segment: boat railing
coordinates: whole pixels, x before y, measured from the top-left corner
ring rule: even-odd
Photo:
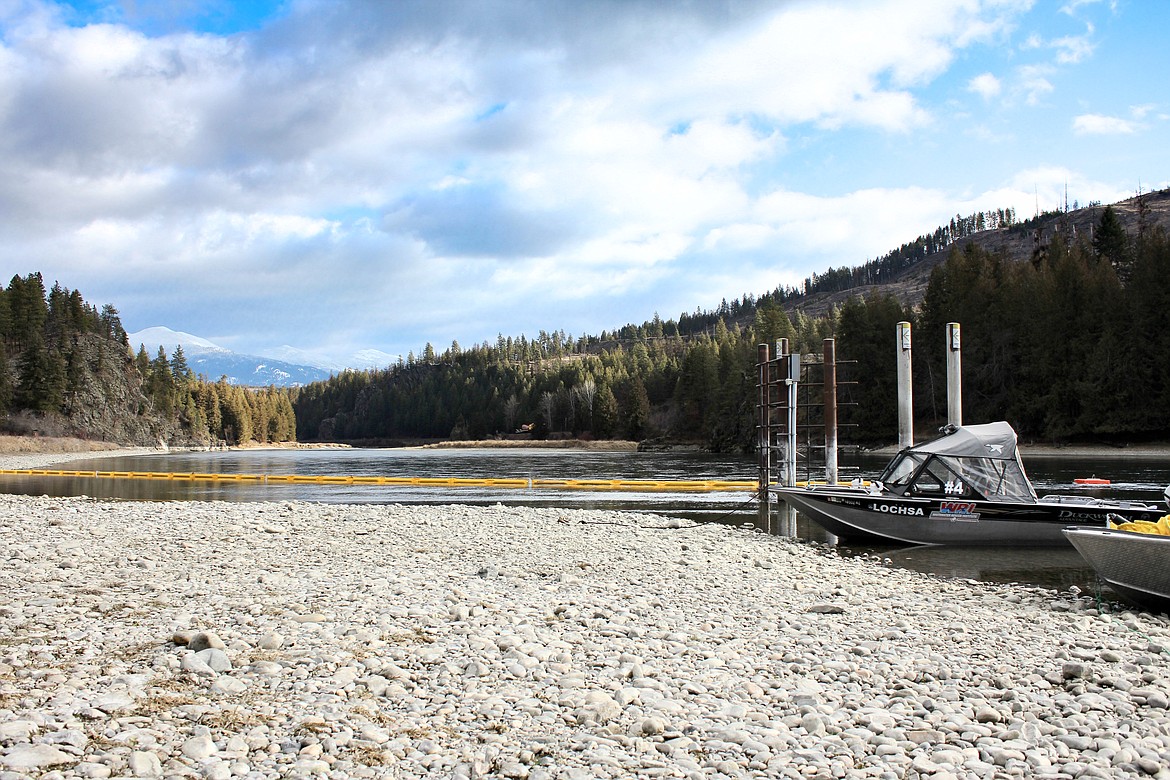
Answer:
[[[1159,508],[1155,505],[1140,501],[1120,500],[1108,500],[1094,497],[1059,494],[1049,494],[1040,498],[1039,502],[1044,503],[1081,506],[1106,506],[1124,508],[1148,509],[1155,510]]]

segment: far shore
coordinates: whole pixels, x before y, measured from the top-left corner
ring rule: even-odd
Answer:
[[[536,440],[511,440],[490,439],[486,440],[460,440],[442,441],[418,445],[412,448],[425,449],[477,449],[481,448],[500,449],[564,449],[602,451],[637,451],[639,442],[622,440],[590,440],[568,439]]]
[[[151,454],[164,454],[170,451],[190,451],[191,448],[144,447],[61,437],[36,437],[0,435],[0,469],[17,470],[42,468],[84,459]],[[556,440],[459,440],[430,442],[398,447],[402,449],[548,449],[621,452],[638,451],[639,444],[633,441],[561,439]],[[1024,457],[1119,458],[1170,459],[1170,444],[1155,443],[1118,446],[1104,445],[1050,445],[1021,443],[1020,449]],[[345,449],[356,446],[342,443],[289,442],[272,444],[249,443],[227,449]],[[895,445],[881,448],[864,450],[866,454],[891,456],[899,450]]]

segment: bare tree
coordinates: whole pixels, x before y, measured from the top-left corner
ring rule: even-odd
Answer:
[[[592,430],[593,424],[593,412],[594,400],[597,392],[597,388],[596,384],[592,378],[587,378],[574,388],[574,393],[580,401],[586,424],[589,430]]]

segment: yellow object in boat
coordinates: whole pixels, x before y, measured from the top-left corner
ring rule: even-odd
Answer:
[[[1123,523],[1116,527],[1120,530],[1148,534],[1161,535],[1162,531],[1158,523],[1139,520]]]

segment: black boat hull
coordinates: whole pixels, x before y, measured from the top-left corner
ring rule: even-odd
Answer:
[[[1036,502],[1014,502],[897,496],[887,493],[872,493],[864,489],[821,487],[811,488],[782,487],[773,489],[784,501],[830,533],[843,538],[876,540],[899,543],[986,546],[1064,546],[1070,543],[1061,530],[1070,525],[1106,526],[1108,514],[1120,515],[1128,520],[1157,520],[1160,510],[1146,505],[1131,506],[1126,502],[1081,502],[1071,498],[1042,499]]]

